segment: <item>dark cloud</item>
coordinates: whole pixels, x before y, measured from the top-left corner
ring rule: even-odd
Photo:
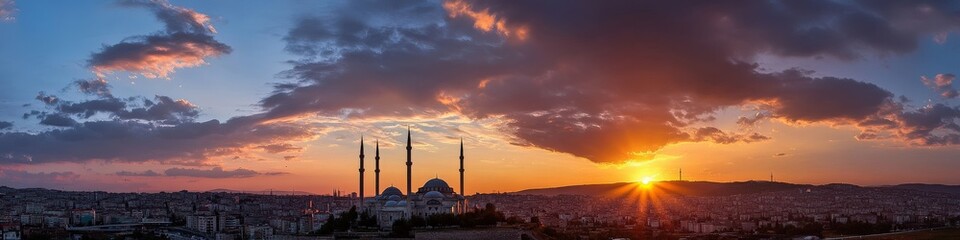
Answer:
[[[43,117],[47,115],[58,115],[54,118],[62,119],[74,116],[84,119],[90,118],[99,113],[116,119],[131,120],[160,121],[166,123],[188,122],[196,119],[200,113],[199,108],[188,101],[183,99],[174,99],[170,97],[157,95],[153,100],[138,97],[121,99],[114,97],[108,92],[104,94],[95,91],[91,92],[83,91],[89,94],[99,96],[101,98],[78,102],[62,101],[55,96],[40,93],[36,99],[53,108],[54,113],[49,114],[45,112],[33,111],[24,115],[25,119],[31,116]],[[81,90],[85,89],[83,84],[73,84]],[[103,89],[109,89],[109,84],[103,81]]]
[[[780,72],[765,72],[752,60],[761,53],[784,57],[831,57],[852,61],[869,55],[901,54],[916,50],[920,38],[956,29],[958,4],[951,2],[839,2],[829,1],[779,2],[665,1],[523,1],[488,1],[444,1],[441,7],[446,17],[405,25],[402,18],[391,24],[354,17],[349,10],[377,11],[377,5],[360,2],[350,5],[339,18],[303,18],[285,37],[288,52],[301,56],[285,74],[298,82],[277,85],[274,94],[260,101],[269,119],[315,113],[353,118],[424,115],[456,111],[475,119],[502,118],[506,131],[514,135],[517,144],[568,153],[598,162],[620,162],[636,158],[672,143],[687,141],[711,141],[722,143],[763,141],[769,137],[753,133],[729,133],[707,126],[718,109],[746,104],[759,105],[765,114],[739,122],[750,125],[765,117],[793,122],[861,125],[885,119],[892,109],[902,108],[891,93],[873,84],[853,79],[813,76],[812,72],[794,69]],[[429,8],[420,3],[396,4]]]
[[[12,128],[13,124],[12,122],[4,121],[0,121],[0,130],[3,130]]]
[[[64,127],[68,127],[73,126],[79,124],[75,120],[68,116],[63,114],[46,114],[41,117],[40,124],[49,126]]]
[[[260,124],[256,117],[238,117],[222,123],[216,120],[201,122],[184,122],[171,125],[148,122],[119,120],[93,121],[78,123],[70,127],[37,133],[15,132],[0,133],[0,164],[38,164],[54,162],[82,162],[94,160],[130,162],[138,162],[151,161],[174,164],[193,165],[204,164],[212,158],[233,156],[263,145],[274,144],[305,139],[316,134],[316,130],[311,127],[298,124],[282,123]]]
[[[933,104],[935,105],[926,106],[915,111],[909,111],[902,113],[896,118],[897,127],[897,134],[905,138],[913,141],[913,143],[921,145],[953,145],[960,144],[960,125],[957,124],[960,119],[960,108],[956,107],[950,107],[943,104]]]
[[[765,119],[769,117],[767,113],[757,112],[754,116],[750,117],[742,116],[738,117],[737,122],[738,125],[742,128],[750,128],[756,126],[756,124]]]
[[[114,113],[119,119],[136,119],[154,121],[177,122],[191,121],[195,119],[199,116],[199,111],[198,107],[183,99],[179,99],[175,100],[169,97],[157,95],[153,101],[143,99],[144,107],[135,108]]]
[[[5,168],[0,168],[0,185],[17,188],[42,188],[64,190],[92,190],[101,191],[104,189],[136,189],[147,186],[143,183],[136,183],[120,181],[89,179],[81,178],[80,174],[71,171],[59,172],[29,172],[24,170]]]
[[[132,176],[136,177],[140,176],[149,177],[158,176],[162,176],[162,175],[156,172],[151,170],[146,170],[148,171],[141,172],[121,171],[115,173],[116,175],[121,176]]]
[[[693,139],[699,141],[710,141],[722,144],[729,144],[741,142],[746,143],[756,142],[761,141],[768,140],[769,138],[758,133],[744,134],[732,134],[726,133],[717,128],[711,127],[703,127],[699,128],[694,132]]]
[[[99,99],[77,102],[62,101],[56,106],[56,110],[61,113],[76,115],[83,118],[89,118],[98,113],[115,113],[123,111],[127,106],[126,102],[120,99],[114,98],[105,98],[103,99]]]
[[[108,85],[107,81],[101,78],[95,78],[97,79],[81,80],[77,80],[73,83],[82,93],[100,96],[101,97],[112,97],[109,84]]]
[[[260,146],[257,148],[260,148],[270,153],[275,153],[294,152],[298,152],[302,150],[304,148],[287,143],[283,143],[281,144],[273,144]]]
[[[60,101],[59,100],[56,96],[48,95],[43,92],[41,92],[34,98],[48,105],[52,105],[56,104]]]
[[[124,71],[136,73],[148,78],[165,78],[178,68],[199,66],[206,63],[205,59],[231,53],[232,49],[227,45],[216,40],[211,35],[217,32],[210,23],[210,18],[206,15],[187,8],[172,5],[165,0],[123,0],[120,5],[138,7],[145,7],[153,12],[157,18],[165,23],[165,31],[151,35],[131,37],[117,44],[105,46],[99,52],[92,54],[87,64],[102,78],[105,74],[118,71]]]
[[[289,174],[284,172],[257,172],[257,171],[240,168],[233,170],[224,170],[220,167],[214,167],[210,169],[177,168],[172,168],[165,170],[162,174],[151,170],[140,172],[120,171],[115,174],[121,176],[146,177],[159,177],[163,176],[176,177],[216,178],[244,178],[258,176],[268,176]]]
[[[224,171],[221,167],[215,167],[209,170],[205,169],[175,168],[168,169],[164,172],[166,176],[175,176],[205,178],[244,178],[262,175],[282,175],[287,173],[277,172],[271,172],[263,173],[251,170],[240,168],[233,170]]]
[[[933,78],[929,78],[925,76],[921,76],[921,81],[927,86],[931,88],[936,92],[943,98],[952,99],[958,97],[958,91],[954,87],[952,83],[956,78],[955,74],[946,73],[944,74],[938,74]]]
[[[796,71],[787,71],[776,75],[783,85],[771,90],[776,91],[773,99],[777,101],[773,106],[775,106],[775,116],[794,121],[805,121],[810,122],[840,120],[848,120],[856,122],[879,112],[885,105],[893,101],[893,94],[871,83],[860,82],[852,79],[845,79],[828,77],[820,78],[809,78]]]
[[[21,170],[13,169],[6,169],[0,168],[0,178],[5,186],[18,187],[18,186],[33,187],[39,187],[59,189],[63,189],[63,185],[79,180],[80,175],[73,172],[41,172],[33,173]]]

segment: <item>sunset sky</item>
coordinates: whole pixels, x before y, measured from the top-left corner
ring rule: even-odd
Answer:
[[[0,185],[74,190],[159,191],[227,189],[248,190],[295,190],[326,194],[336,189],[356,191],[360,135],[366,140],[367,195],[373,195],[373,143],[379,139],[381,151],[381,188],[405,185],[405,133],[412,128],[415,187],[435,176],[457,186],[459,139],[465,144],[467,194],[578,184],[675,179],[681,167],[685,180],[726,181],[767,180],[772,172],[777,181],[820,184],[837,182],[870,185],[916,182],[960,184],[960,112],[954,80],[960,66],[960,2],[948,1],[312,1],[143,0],[93,1],[0,0]]]

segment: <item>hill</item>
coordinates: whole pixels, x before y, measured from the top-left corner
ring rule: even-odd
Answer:
[[[277,195],[317,195],[309,192],[299,191],[287,191],[273,190],[251,191],[236,190],[228,189],[214,189],[205,192],[231,193],[244,193],[249,194],[270,195],[270,194]]]
[[[651,185],[650,188],[660,191],[664,193],[691,196],[720,196],[793,190],[797,190],[805,188],[812,187],[812,185],[795,184],[779,182],[759,181],[733,182],[724,183],[716,182],[694,181],[662,181]],[[568,195],[580,195],[601,196],[605,195],[614,196],[627,194],[646,187],[637,183],[629,182],[620,182],[622,183],[598,184],[580,185],[549,188],[531,189],[514,192],[511,194],[545,195],[549,196],[565,194]]]
[[[914,183],[910,183],[908,184],[901,184],[892,186],[888,186],[892,188],[913,190],[929,192],[947,193],[954,194],[960,194],[960,185],[952,185],[936,184]]]

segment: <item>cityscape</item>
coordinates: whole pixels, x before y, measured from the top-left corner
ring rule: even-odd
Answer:
[[[285,240],[330,239],[707,240],[734,239],[845,240],[960,239],[960,93],[955,85],[960,49],[960,1],[940,0],[671,1],[655,0],[326,0],[322,1],[182,0],[0,0],[0,240]]]

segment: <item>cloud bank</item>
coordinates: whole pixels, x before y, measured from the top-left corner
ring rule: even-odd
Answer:
[[[164,31],[150,35],[130,37],[117,44],[105,46],[98,52],[94,53],[88,61],[88,66],[101,78],[112,72],[123,71],[139,74],[147,78],[166,78],[178,68],[194,67],[206,64],[206,59],[231,53],[231,47],[214,39],[212,35],[216,33],[209,16],[190,9],[172,5],[165,0],[123,0],[120,5],[134,7],[143,7],[152,11],[158,20],[162,21],[165,25]]]
[[[223,122],[218,120],[198,121],[201,109],[188,101],[165,96],[120,98],[113,95],[110,85],[102,75],[114,71],[129,71],[149,78],[166,77],[176,69],[203,64],[205,58],[230,53],[230,47],[213,39],[212,34],[216,33],[208,16],[193,10],[171,5],[166,0],[130,0],[120,2],[123,6],[148,8],[165,26],[165,30],[151,35],[131,37],[118,44],[106,46],[99,52],[92,54],[88,62],[89,66],[98,76],[92,79],[84,79],[73,81],[66,90],[76,90],[94,99],[75,101],[40,92],[35,99],[42,102],[45,109],[32,111],[23,115],[24,119],[36,118],[42,126],[52,127],[38,132],[0,132],[0,165],[16,165],[64,162],[110,161],[127,162],[155,162],[184,165],[208,165],[213,158],[234,156],[258,150],[260,146],[285,146],[288,150],[296,148],[288,142],[309,139],[317,134],[318,127],[287,122],[264,123],[265,118],[257,115],[235,117]],[[249,170],[224,171],[215,169],[213,174],[250,174]],[[200,170],[180,169],[167,175],[195,173]],[[0,122],[0,130],[10,128],[12,123]]]
[[[517,139],[517,144],[571,154],[605,164],[640,159],[673,142],[708,141],[724,144],[761,141],[769,138],[752,132],[727,133],[709,125],[714,113],[725,107],[750,105],[760,107],[764,113],[742,123],[771,119],[800,124],[820,123],[859,126],[865,133],[880,132],[919,144],[950,142],[953,117],[940,114],[939,123],[921,127],[912,119],[927,114],[927,108],[910,110],[894,99],[894,94],[874,84],[855,79],[815,76],[811,71],[793,69],[780,72],[764,72],[752,59],[759,54],[809,58],[827,57],[855,61],[875,55],[902,54],[916,50],[919,40],[957,29],[956,3],[941,1],[888,2],[884,1],[727,2],[707,1],[682,2],[670,1],[450,1],[436,7],[428,3],[410,3],[391,14],[414,16],[439,8],[445,13],[434,21],[389,24],[361,20],[352,13],[376,11],[375,3],[360,1],[347,5],[336,18],[302,18],[285,38],[288,52],[301,56],[285,74],[297,82],[277,85],[274,94],[260,101],[269,119],[317,113],[348,118],[403,117],[455,112],[477,119],[495,118],[503,121],[503,130]]]
[[[207,178],[245,178],[266,175],[282,175],[288,173],[278,172],[265,172],[263,173],[252,170],[240,168],[233,170],[224,170],[220,167],[215,167],[210,169],[178,168],[170,168],[165,170],[163,174],[150,170],[142,172],[137,172],[121,171],[116,173],[116,175],[123,176],[152,177],[166,176],[173,177],[184,177]]]

